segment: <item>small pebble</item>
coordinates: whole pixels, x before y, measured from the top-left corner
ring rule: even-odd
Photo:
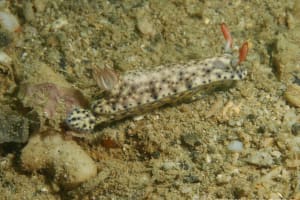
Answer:
[[[296,123],[292,125],[291,131],[293,135],[298,136],[300,135],[300,123]]]
[[[228,149],[229,150],[235,152],[241,152],[243,149],[243,143],[237,140],[233,140],[235,141],[230,142],[227,147]]]
[[[154,26],[148,18],[144,17],[138,17],[137,27],[140,32],[144,35],[153,37],[156,33]]]
[[[47,5],[48,1],[49,0],[35,0],[33,1],[34,7],[35,8],[37,12],[43,12],[45,9]]]
[[[250,155],[246,161],[251,164],[261,167],[271,167],[274,163],[272,156],[271,157],[270,153],[262,151],[258,151],[260,152],[255,152],[251,155]]]
[[[198,135],[194,133],[189,133],[187,134],[182,136],[181,139],[183,143],[189,147],[192,147],[199,146],[201,143],[200,139]]]
[[[194,175],[187,175],[189,176],[185,176],[183,179],[183,182],[188,183],[196,183],[200,182],[200,178],[198,176]]]
[[[23,149],[20,157],[22,166],[24,170],[31,172],[42,170],[47,172],[52,175],[53,181],[65,189],[71,189],[76,187],[82,183],[89,180],[97,175],[97,165],[83,149],[75,142],[71,140],[64,140],[60,133],[50,131],[43,134],[36,134],[30,138],[28,143]]]
[[[5,53],[6,52],[0,51],[0,64],[5,65],[10,65],[12,61],[12,58]]]
[[[285,98],[290,105],[291,103],[291,105],[296,107],[300,107],[300,86],[299,86],[295,84],[292,84],[288,86],[286,91],[285,94]]]
[[[6,31],[0,31],[0,48],[7,47],[12,41],[12,37],[10,33]]]
[[[161,167],[161,169],[166,171],[169,170],[174,169],[178,169],[178,164],[174,162],[171,161],[167,161],[163,163]]]
[[[23,13],[26,21],[29,22],[33,21],[35,18],[35,16],[33,8],[33,4],[29,1],[25,1],[23,5]]]
[[[217,183],[220,184],[224,184],[230,182],[231,178],[229,175],[223,174],[218,174],[216,178]]]
[[[18,20],[13,14],[6,12],[0,11],[0,21],[1,27],[5,30],[6,30],[10,32],[18,32],[16,31],[20,30],[20,26]]]
[[[29,136],[29,123],[27,119],[21,116],[17,113],[15,113],[6,109],[3,109],[3,107],[1,107],[0,112],[0,122],[1,120],[0,127],[0,145],[1,143],[12,142],[23,143],[27,141]]]

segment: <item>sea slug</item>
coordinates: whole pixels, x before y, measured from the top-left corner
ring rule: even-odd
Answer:
[[[69,127],[74,130],[84,132],[89,132],[93,131],[95,125],[121,119],[130,116],[139,115],[152,110],[166,104],[180,101],[191,98],[201,91],[221,85],[228,82],[244,79],[247,74],[246,69],[242,68],[241,64],[246,58],[248,47],[247,41],[240,47],[239,58],[235,58],[231,53],[232,43],[232,39],[226,26],[223,23],[221,26],[223,34],[227,42],[225,46],[225,51],[223,55],[210,58],[203,60],[193,60],[187,63],[183,63],[159,66],[151,70],[147,70],[131,71],[119,76],[112,70],[108,68],[100,69],[96,72],[98,84],[101,88],[107,91],[107,95],[91,104],[91,110],[87,110],[80,108],[75,108],[67,117],[66,122]]]

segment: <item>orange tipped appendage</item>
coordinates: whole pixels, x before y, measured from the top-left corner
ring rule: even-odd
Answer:
[[[229,30],[225,23],[222,23],[221,25],[221,29],[224,37],[227,42],[226,47],[229,48],[229,47],[232,48],[233,40],[232,38]]]
[[[238,64],[239,64],[244,61],[245,61],[248,53],[248,42],[247,42],[243,43],[243,44],[239,50],[239,59]]]

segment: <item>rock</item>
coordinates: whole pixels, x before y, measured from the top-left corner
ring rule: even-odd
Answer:
[[[292,84],[288,86],[286,91],[285,92],[285,98],[290,105],[291,103],[291,105],[296,107],[300,107],[300,86],[296,85],[297,84]]]
[[[0,51],[0,64],[2,65],[6,65],[10,66],[12,62],[12,58],[4,52],[2,51]]]
[[[236,140],[232,141],[232,142],[228,144],[227,148],[231,151],[236,152],[241,152],[243,149],[243,143],[239,141]]]
[[[7,31],[11,33],[20,31],[21,27],[16,16],[10,13],[11,12],[0,11],[0,20],[1,28],[2,28]]]
[[[187,146],[191,148],[196,147],[194,146],[199,146],[201,143],[200,139],[198,135],[194,133],[189,133],[187,134],[186,134],[181,137],[181,141]]]
[[[292,125],[291,131],[293,135],[298,136],[300,135],[300,123],[296,123]]]
[[[47,172],[53,173],[54,181],[59,185],[66,189],[70,189],[75,187],[84,182],[96,176],[97,172],[97,167],[93,160],[82,150],[80,146],[73,141],[65,141],[58,133],[48,132],[47,136],[39,134],[31,137],[26,147],[22,150],[21,157],[21,161],[22,165],[26,171],[31,171],[31,172],[42,169],[46,169]]]
[[[5,107],[1,107],[0,112],[0,143],[11,142],[23,143],[27,141],[28,140],[29,132],[29,124],[27,119],[12,111]]]
[[[260,151],[258,152],[254,152],[245,160],[249,163],[260,167],[271,167],[274,163],[272,156],[271,157],[270,153],[264,151]]]
[[[218,174],[216,178],[217,183],[220,184],[225,184],[230,182],[231,178],[232,177],[226,174]]]
[[[35,20],[35,16],[32,2],[28,1],[24,1],[23,4],[23,14],[25,18],[25,19],[27,22],[31,22]]]
[[[152,23],[148,20],[144,18],[143,19],[139,19],[137,25],[139,31],[144,35],[148,35],[152,37],[154,36],[156,32]]]
[[[49,0],[35,0],[33,1],[34,7],[35,8],[37,12],[41,13],[42,11],[43,13],[47,5],[48,1]]]

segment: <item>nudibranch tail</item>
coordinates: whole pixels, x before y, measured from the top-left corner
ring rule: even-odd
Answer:
[[[95,116],[88,110],[87,110],[80,108],[74,108],[68,115],[66,121],[67,126],[73,130],[81,132],[90,132],[93,130],[96,123]]]

